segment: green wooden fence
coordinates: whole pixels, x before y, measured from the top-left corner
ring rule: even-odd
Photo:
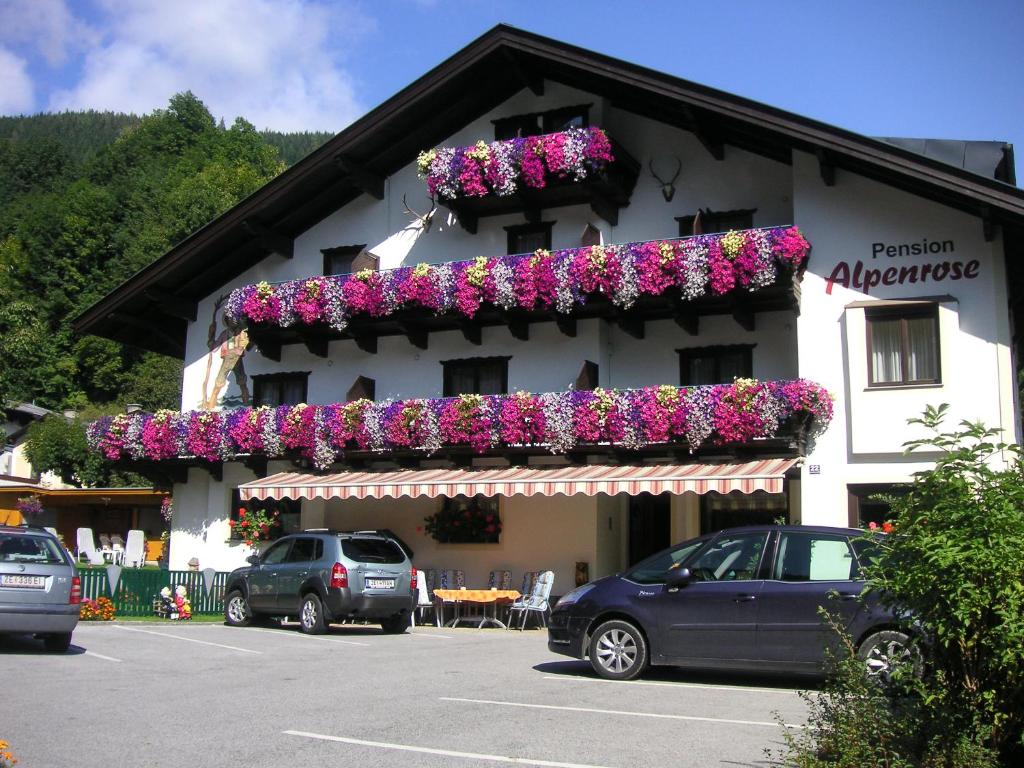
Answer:
[[[228,572],[217,572],[214,577],[211,591],[207,591],[203,572],[192,571],[175,571],[125,568],[121,570],[115,594],[111,595],[107,570],[103,568],[89,568],[78,570],[81,577],[83,599],[110,598],[114,604],[118,616],[146,616],[154,614],[153,603],[164,586],[173,589],[181,584],[187,588],[193,614],[220,614],[223,610],[223,598]]]

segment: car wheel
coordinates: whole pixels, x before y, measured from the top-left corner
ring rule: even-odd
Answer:
[[[228,594],[225,603],[225,622],[231,626],[244,627],[249,625],[253,620],[253,615],[250,606],[241,591],[235,590]]]
[[[913,645],[909,636],[902,632],[894,630],[882,630],[869,635],[861,644],[858,650],[858,658],[865,663],[868,677],[888,682],[897,668],[909,664],[915,675],[920,675],[923,670],[923,663],[919,652]]]
[[[66,652],[71,645],[72,633],[55,633],[45,635],[43,639],[46,650],[53,652]]]
[[[602,677],[614,680],[630,680],[641,674],[647,665],[648,657],[647,644],[643,635],[635,625],[621,620],[611,620],[600,625],[594,632],[589,645],[589,656],[592,667]]]
[[[397,614],[381,621],[381,625],[382,629],[385,634],[400,634],[405,633],[410,623],[409,617],[404,614]]]
[[[303,632],[309,634],[323,634],[326,630],[326,625],[321,599],[314,593],[309,593],[303,597],[299,615],[300,627]]]

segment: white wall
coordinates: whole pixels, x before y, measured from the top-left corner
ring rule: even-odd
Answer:
[[[600,497],[572,496],[534,497],[515,496],[501,498],[499,511],[503,527],[498,544],[441,544],[424,532],[424,518],[440,508],[441,500],[424,498],[331,500],[326,503],[325,523],[328,527],[350,530],[390,528],[414,550],[414,564],[419,568],[460,568],[465,571],[467,587],[485,587],[490,570],[512,570],[513,588],[518,589],[524,572],[552,569],[555,574],[553,594],[564,594],[574,586],[575,562],[584,561],[590,564],[593,579],[597,563],[596,528]]]
[[[805,523],[844,524],[847,518],[846,484],[908,481],[914,472],[929,466],[928,458],[902,455],[903,442],[924,435],[921,429],[907,425],[907,419],[921,415],[924,405],[952,404],[947,426],[953,427],[960,419],[979,420],[1004,430],[1008,439],[1017,439],[1008,343],[1009,330],[1001,240],[985,241],[980,219],[841,170],[832,188],[822,183],[815,157],[794,152],[794,218],[814,247],[803,283],[798,328],[800,375],[825,385],[836,398],[835,419],[806,460],[802,475],[802,516]],[[953,297],[940,305],[941,382],[940,386],[867,390],[864,312],[861,302],[939,296]],[[976,278],[872,286],[868,289],[840,285],[843,261],[851,269],[876,269],[891,282],[899,275],[885,270],[920,265],[944,261],[978,262]],[[953,241],[953,251],[939,254],[888,256],[888,247],[925,241],[934,242]],[[821,469],[819,474],[810,474],[811,465]],[[879,252],[874,243],[886,244]]]

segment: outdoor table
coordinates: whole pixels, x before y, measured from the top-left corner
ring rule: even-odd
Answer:
[[[477,589],[435,589],[434,594],[440,601],[450,601],[458,603],[474,603],[480,605],[481,613],[469,615],[461,615],[457,607],[455,618],[445,624],[443,614],[443,602],[438,605],[438,609],[441,613],[441,623],[446,626],[455,626],[462,621],[479,621],[478,628],[482,628],[487,623],[503,629],[507,629],[506,625],[497,618],[497,605],[499,601],[514,601],[520,597],[520,593],[515,590]],[[494,616],[487,613],[488,606],[494,606]]]

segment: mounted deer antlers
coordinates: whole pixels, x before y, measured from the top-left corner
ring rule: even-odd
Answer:
[[[402,201],[405,212],[421,222],[424,234],[429,231],[434,213],[436,212],[437,204],[434,197],[430,197],[431,205],[431,209],[425,214],[421,214],[410,208],[407,203],[405,194],[403,196]]]
[[[649,162],[649,169],[652,175],[661,185],[661,191],[666,202],[671,202],[676,191],[674,183],[681,171],[682,163],[680,158],[676,157],[677,163],[677,169],[671,180],[667,182],[659,176],[653,167],[653,157]]]

